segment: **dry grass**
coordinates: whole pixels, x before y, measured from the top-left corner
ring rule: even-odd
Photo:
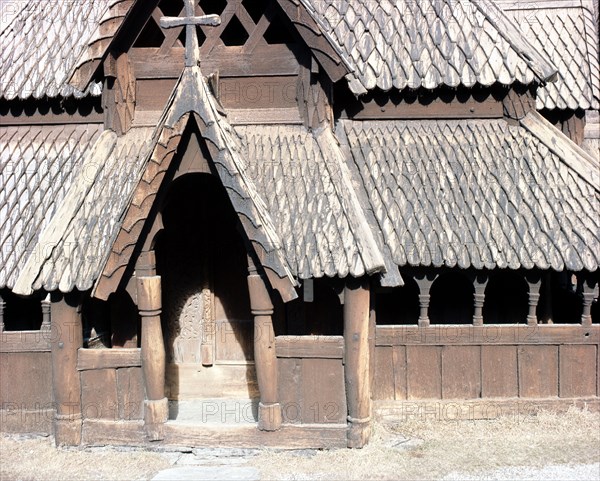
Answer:
[[[56,449],[51,438],[26,438],[4,435],[0,437],[0,480],[4,481],[63,480],[67,481],[84,480],[141,480],[148,479],[161,470],[170,467],[167,459],[158,453],[129,449],[105,448],[83,449]]]
[[[594,463],[600,461],[600,414],[572,409],[564,414],[544,413],[519,418],[507,417],[482,421],[454,421],[412,420],[400,424],[376,425],[372,442],[362,450],[341,450],[326,452],[318,452],[314,457],[303,457],[281,452],[265,453],[251,462],[262,470],[263,479],[306,480],[310,479],[345,480],[371,479],[376,480],[399,480],[440,479],[453,472],[476,474],[502,467],[517,466],[541,467],[548,465],[578,463]]]
[[[541,413],[535,416],[507,417],[483,421],[441,421],[421,419],[394,424],[376,424],[372,442],[362,450],[348,450],[291,452],[268,450],[248,459],[248,464],[257,467],[262,473],[263,479],[312,480],[353,480],[357,479],[398,480],[439,479],[456,472],[474,475],[502,467],[521,466],[539,467],[562,464],[587,464],[600,462],[600,414],[573,409],[563,414]],[[98,448],[81,450],[69,449],[55,449],[50,438],[37,438],[27,439],[4,435],[0,437],[0,480],[96,480],[149,479],[160,470],[170,467],[169,459],[160,453],[135,449]]]

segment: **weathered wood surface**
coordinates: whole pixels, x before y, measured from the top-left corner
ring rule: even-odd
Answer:
[[[95,419],[85,419],[82,428],[82,446],[127,445],[133,445],[140,446],[145,444],[144,425],[142,421],[114,421]]]
[[[56,416],[54,424],[55,436],[56,445],[79,445],[81,440],[81,423],[82,415],[80,374],[77,370],[77,362],[78,350],[83,344],[80,301],[79,295],[76,293],[63,296],[58,294],[52,300],[52,329],[51,354],[52,376],[54,399],[56,406]]]
[[[483,345],[481,348],[482,389],[481,396],[485,398],[509,397],[517,397],[519,393],[517,354],[517,347],[508,345]]]
[[[22,434],[26,433],[39,434],[49,436],[53,434],[53,420],[55,416],[55,411],[50,403],[47,407],[41,407],[38,409],[25,409],[7,404],[3,404],[3,408],[0,409],[0,432],[5,433],[15,433]]]
[[[508,345],[517,344],[521,345],[556,344],[600,344],[600,326],[596,325],[587,327],[579,325],[556,325],[519,326],[491,325],[478,326],[464,325],[439,325],[423,328],[416,326],[377,326],[376,346],[413,345]]]
[[[361,448],[368,442],[371,430],[371,394],[369,348],[370,289],[367,279],[347,279],[344,291],[344,299],[343,314],[344,318],[345,376],[348,411],[348,447]]]
[[[99,369],[137,367],[141,367],[141,351],[139,348],[107,349],[85,349],[83,348],[78,350],[78,359],[77,368],[79,371]]]
[[[0,331],[0,353],[19,352],[49,352],[52,335],[52,331],[43,331]]]
[[[559,347],[559,395],[561,398],[594,396],[597,391],[597,372],[600,368],[597,364],[597,354],[598,346],[568,346],[564,345]]]
[[[594,412],[600,412],[600,400],[596,397],[572,399],[543,398],[537,399],[504,399],[447,401],[443,400],[428,401],[422,400],[400,402],[394,401],[375,401],[373,408],[375,418],[381,422],[398,422],[424,419],[442,421],[496,419],[504,415],[516,420],[525,421],[541,411],[565,412],[572,407],[588,410]]]
[[[260,432],[255,425],[243,426],[217,426],[205,425],[191,426],[170,421],[165,424],[164,428],[165,438],[162,444],[166,445],[181,446],[212,447],[219,445],[242,448],[253,448],[257,446],[274,447],[285,449],[325,448],[339,448],[346,447],[346,424],[282,425],[280,430],[272,432]]]
[[[96,370],[81,371],[81,393],[82,413],[83,419],[104,419],[117,420],[119,416],[117,390],[116,369],[96,369]]]
[[[51,364],[51,354],[47,352],[12,352],[0,354],[0,407],[7,409],[30,410],[43,409],[53,409],[52,377]]]
[[[385,100],[355,101],[348,104],[341,113],[341,117],[357,120],[400,119],[438,119],[442,118],[449,119],[476,118],[501,118],[503,114],[502,102],[497,100],[490,96],[482,102],[470,97],[464,101],[457,100],[447,101],[433,97],[424,102],[419,99],[407,100],[396,102],[389,99]]]
[[[519,344],[443,345],[376,346],[375,351],[376,366],[373,393],[373,399],[384,400],[455,399],[459,400],[515,398],[524,399],[552,397],[569,398],[584,398],[596,395],[599,364],[598,357],[598,344],[566,344],[554,345],[550,343],[541,345]]]
[[[344,340],[342,336],[290,336],[284,335],[275,337],[275,344],[277,357],[282,358],[319,358],[342,359],[344,352]]]

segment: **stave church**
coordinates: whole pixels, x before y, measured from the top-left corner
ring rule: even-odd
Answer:
[[[600,257],[600,81],[596,0],[89,0],[2,3],[0,82],[0,432],[51,434],[59,446],[132,445],[321,448],[366,446],[375,421],[426,415],[440,419],[484,419],[504,414],[600,407],[600,311],[598,286]]]

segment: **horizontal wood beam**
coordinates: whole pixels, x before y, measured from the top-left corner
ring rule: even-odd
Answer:
[[[78,371],[104,369],[112,369],[132,367],[141,367],[141,350],[138,348],[128,349],[90,349],[82,348],[78,350],[78,360],[77,367]]]
[[[0,353],[21,352],[50,352],[50,343],[52,336],[52,331],[43,331],[4,331],[0,332]]]
[[[343,336],[279,336],[275,338],[276,352],[278,358],[310,358],[333,359],[343,359],[344,351],[344,340]]]
[[[446,101],[439,98],[422,103],[418,100],[411,102],[402,101],[398,102],[388,101],[384,103],[373,101],[351,103],[341,114],[341,118],[350,118],[358,120],[403,119],[452,119],[475,118],[503,118],[503,103],[491,97],[483,101],[478,101],[472,98],[462,101],[458,100]]]
[[[428,327],[408,326],[377,326],[376,331],[376,346],[415,345],[496,345],[577,344],[598,344],[600,340],[600,325],[589,326],[573,325],[558,325],[519,326],[491,325],[478,326],[466,325],[436,325]]]

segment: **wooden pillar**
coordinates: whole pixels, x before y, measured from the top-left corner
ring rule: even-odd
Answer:
[[[582,326],[592,326],[592,320],[591,311],[592,303],[596,293],[597,284],[597,280],[588,275],[579,272],[580,282],[582,285],[582,295],[583,307],[581,321]]]
[[[369,334],[369,379],[370,385],[369,389],[371,394],[371,396],[374,391],[375,367],[376,334],[376,303],[377,299],[375,294],[370,296]],[[369,414],[372,416],[372,412]]]
[[[0,332],[3,332],[4,330],[4,314],[5,306],[6,304],[1,295],[0,296]]]
[[[40,330],[47,331],[51,330],[51,301],[50,294],[48,294],[45,299],[41,301],[42,317],[42,324]]]
[[[420,312],[418,320],[418,327],[430,327],[430,320],[428,314],[430,299],[430,290],[433,283],[437,277],[437,274],[436,274],[422,270],[415,274],[414,278],[419,288],[419,300]]]
[[[479,273],[474,275],[473,280],[475,290],[474,295],[474,303],[473,326],[483,326],[483,307],[485,299],[485,290],[487,285],[488,279],[487,274],[483,273]]]
[[[278,383],[278,363],[275,348],[275,338],[272,320],[273,307],[267,287],[262,276],[258,274],[252,259],[248,256],[249,271],[248,285],[252,316],[254,316],[254,358],[260,396],[258,415],[258,429],[265,431],[275,431],[281,428],[282,421],[282,410],[279,402]]]
[[[343,310],[344,320],[345,368],[345,376],[348,411],[348,447],[355,448],[361,448],[369,441],[371,425],[370,361],[369,345],[370,291],[367,278],[358,279],[348,277],[344,291],[344,306]]]
[[[154,251],[141,254],[136,267],[138,309],[142,320],[141,345],[142,371],[145,387],[144,418],[145,429],[149,440],[154,441],[163,439],[163,424],[168,420],[168,401],[165,395],[165,369],[166,359],[160,315],[162,307],[161,296],[161,277],[157,275],[149,275],[155,272],[155,260]]]
[[[530,326],[538,326],[538,321],[536,312],[540,296],[541,276],[535,273],[531,273],[527,276],[527,280],[529,287],[529,291],[528,300],[529,308],[528,306],[527,325]]]
[[[54,398],[56,410],[54,425],[55,442],[57,446],[64,445],[76,446],[81,443],[82,414],[80,377],[77,366],[78,349],[83,346],[83,335],[82,331],[80,293],[64,294],[56,293],[52,295],[51,312],[52,319],[51,346],[52,378]]]

